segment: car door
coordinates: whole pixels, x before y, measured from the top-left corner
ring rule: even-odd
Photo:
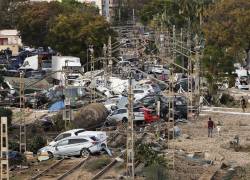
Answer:
[[[118,112],[117,117],[117,121],[121,121],[123,118],[127,118],[128,117],[127,110],[128,109],[119,109]]]
[[[68,140],[62,140],[58,142],[55,146],[55,150],[54,155],[60,156],[64,156],[67,155],[67,151],[68,149],[67,148],[69,144],[68,145]]]
[[[91,145],[87,139],[83,138],[78,138],[74,139],[69,139],[69,144],[67,148],[68,149],[67,151],[68,155],[80,155],[81,150],[84,148],[89,148]]]

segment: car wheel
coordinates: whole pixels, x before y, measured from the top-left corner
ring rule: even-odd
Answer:
[[[47,152],[50,160],[51,159],[54,157],[53,153],[49,152]]]
[[[83,158],[87,158],[88,157],[90,153],[89,153],[88,149],[82,149],[81,153],[80,154],[81,157]]]
[[[129,120],[125,117],[122,118],[122,123],[127,123],[128,121]]]

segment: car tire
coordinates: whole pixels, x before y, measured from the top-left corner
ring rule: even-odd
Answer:
[[[129,120],[125,117],[122,118],[122,123],[127,123],[128,121]]]
[[[55,158],[54,157],[54,156],[52,152],[47,152],[49,157],[49,159]]]
[[[88,158],[90,154],[88,149],[82,149],[80,155],[82,158]]]

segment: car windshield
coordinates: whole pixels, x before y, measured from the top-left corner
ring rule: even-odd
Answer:
[[[134,90],[133,92],[136,94],[143,93],[145,92],[142,90]]]
[[[58,141],[67,137],[70,137],[72,135],[69,133],[66,133],[58,135],[55,139],[55,141]]]

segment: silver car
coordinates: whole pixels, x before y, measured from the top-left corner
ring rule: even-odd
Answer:
[[[38,151],[38,155],[45,152],[46,154],[47,152],[50,158],[61,156],[75,156],[88,157],[90,153],[94,153],[99,152],[104,148],[101,147],[101,143],[93,136],[94,137],[80,136],[74,136],[76,137],[71,137],[65,138],[56,142],[53,146],[50,145],[42,148]]]

